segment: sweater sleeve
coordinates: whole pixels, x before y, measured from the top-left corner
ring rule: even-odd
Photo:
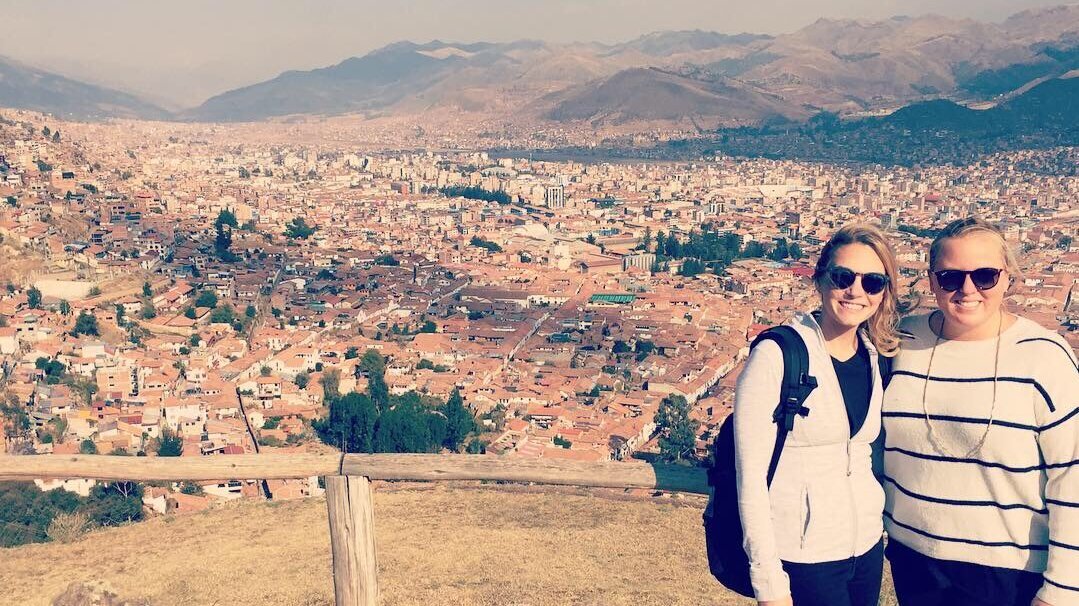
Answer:
[[[1063,351],[1055,349],[1040,357],[1035,378],[1045,391],[1035,396],[1035,413],[1039,424],[1038,443],[1042,458],[1047,468],[1044,495],[1048,516],[1049,536],[1048,561],[1043,584],[1038,593],[1039,598],[1054,606],[1079,604],[1079,375],[1071,349],[1064,340],[1055,335],[1053,339]]]
[[[783,570],[778,551],[766,476],[772,453],[776,428],[771,417],[778,402],[782,377],[783,359],[780,347],[774,341],[762,341],[752,351],[737,384],[734,409],[734,431],[739,511],[743,529],[745,550],[749,560],[751,581],[757,600],[774,600],[790,595],[789,577]]]

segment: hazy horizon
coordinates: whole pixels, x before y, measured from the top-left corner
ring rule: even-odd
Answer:
[[[706,3],[699,0],[672,0],[662,5],[641,0],[597,0],[585,3],[554,0],[543,4],[519,1],[462,0],[452,7],[430,0],[411,1],[406,8],[366,2],[323,1],[316,4],[242,0],[224,3],[195,0],[180,7],[125,0],[106,0],[89,4],[44,0],[32,3],[4,3],[0,8],[8,27],[0,38],[0,55],[68,77],[130,92],[171,109],[195,106],[213,95],[273,78],[285,71],[321,68],[399,41],[494,42],[535,39],[551,43],[588,42],[619,43],[653,32],[696,29],[734,34],[743,32],[774,35],[792,32],[821,18],[885,19],[899,15],[930,15],[998,22],[1025,9],[1072,4],[1040,0],[961,0],[942,7],[928,0],[861,2],[854,0],[817,0],[794,4],[772,0]]]

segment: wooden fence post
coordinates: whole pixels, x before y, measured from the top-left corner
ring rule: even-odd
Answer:
[[[329,519],[336,606],[377,606],[378,597],[377,570],[374,535],[373,499],[369,479],[363,476],[338,476],[326,476],[327,503]]]

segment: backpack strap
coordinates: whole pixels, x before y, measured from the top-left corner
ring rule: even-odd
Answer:
[[[765,340],[775,341],[780,347],[783,355],[784,369],[779,402],[773,414],[773,421],[778,425],[775,443],[767,474],[767,485],[772,483],[788,433],[793,429],[795,416],[808,416],[810,410],[804,406],[804,402],[817,386],[816,378],[809,374],[809,355],[804,341],[794,328],[782,325],[765,330],[753,341],[751,348]]]

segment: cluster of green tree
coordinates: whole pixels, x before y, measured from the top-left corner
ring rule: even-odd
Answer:
[[[422,333],[433,333],[437,332],[437,326],[432,320],[425,320],[422,325],[414,329],[412,324],[400,325],[394,322],[390,327],[390,334],[396,336],[411,336]],[[385,328],[385,324],[381,323],[379,328]]]
[[[215,231],[216,233],[214,245],[215,254],[221,262],[230,263],[237,261],[239,257],[231,251],[232,239],[232,230],[237,229],[238,223],[234,213],[228,210],[221,210],[215,222]]]
[[[710,266],[717,274],[729,265],[732,261],[739,258],[747,258],[768,257],[777,261],[802,258],[805,254],[797,243],[789,244],[785,238],[780,238],[769,248],[756,241],[750,241],[743,247],[738,236],[731,232],[719,233],[711,223],[705,223],[700,230],[692,229],[684,241],[675,234],[666,235],[662,230],[655,237],[654,248],[657,266],[653,269],[662,269],[667,261],[674,259],[685,259],[680,268],[679,273],[685,276],[692,276],[705,272]],[[651,234],[646,232],[641,244],[644,250],[648,250],[651,245]]]
[[[96,318],[92,312],[88,310],[82,310],[76,318],[76,322],[72,334],[74,336],[85,335],[96,336],[100,335],[98,323]]]
[[[211,323],[222,323],[231,325],[236,332],[244,332],[257,314],[257,310],[253,305],[248,305],[243,314],[239,314],[230,304],[219,305],[218,297],[212,290],[204,289],[199,294],[193,304],[184,310],[184,315],[189,319],[195,319],[197,316],[195,308],[208,308],[212,309],[209,319]]]
[[[142,488],[138,483],[120,482],[99,484],[92,488],[89,497],[82,497],[62,489],[41,492],[33,483],[25,482],[0,483],[0,547],[8,547],[31,543],[39,543],[49,540],[49,527],[58,514],[84,513],[92,526],[114,526],[142,519]]]
[[[478,236],[473,236],[470,240],[470,245],[473,246],[483,248],[493,253],[502,252],[503,250],[501,246],[494,242],[486,240]]]
[[[297,217],[285,225],[287,226],[284,234],[287,238],[294,239],[307,239],[317,231],[317,227],[308,225],[303,217]]]
[[[438,373],[448,372],[450,368],[444,365],[436,364],[425,358],[422,358],[415,368],[422,370],[431,370]]]
[[[76,394],[80,396],[83,403],[90,404],[93,396],[98,390],[96,383],[91,379],[70,374],[62,362],[44,357],[38,357],[35,361],[35,368],[43,371],[45,382],[50,385],[63,384],[68,386]]]
[[[388,266],[399,266],[400,262],[391,254],[384,254],[376,257],[374,261],[375,265]]]
[[[926,228],[921,228],[914,226],[900,224],[897,228],[898,231],[928,238],[935,238],[940,233],[940,229]]]
[[[514,199],[508,194],[501,191],[489,191],[479,187],[452,186],[443,188],[440,190],[442,194],[448,197],[463,197],[469,199],[489,201],[504,205],[512,203]]]
[[[66,372],[66,367],[60,361],[51,359],[44,357],[38,357],[35,361],[35,368],[44,372],[46,383],[52,385],[60,383]]]
[[[640,340],[636,341],[632,349],[625,341],[619,340],[615,340],[611,353],[620,354],[635,353],[634,359],[638,362],[642,362],[651,354],[656,350],[653,342],[645,340]],[[598,386],[596,389],[597,393],[591,395],[596,398],[598,395]]]
[[[322,442],[341,448],[345,452],[375,453],[436,452],[444,447],[456,452],[476,426],[474,417],[464,405],[460,394],[456,389],[444,404],[411,391],[400,396],[390,396],[385,380],[385,360],[375,350],[368,350],[357,367],[357,371],[367,376],[369,389],[364,393],[352,392],[343,396],[329,395],[329,414],[312,425]]]
[[[51,132],[51,138],[50,135],[50,130],[47,125],[42,128],[42,133],[45,138],[50,138],[52,142],[57,143],[61,142],[61,134],[59,129]]]
[[[656,416],[656,422],[659,434],[660,459],[666,462],[679,464],[693,461],[696,438],[699,422],[690,417],[690,406],[685,398],[680,395],[670,395],[662,401]]]

